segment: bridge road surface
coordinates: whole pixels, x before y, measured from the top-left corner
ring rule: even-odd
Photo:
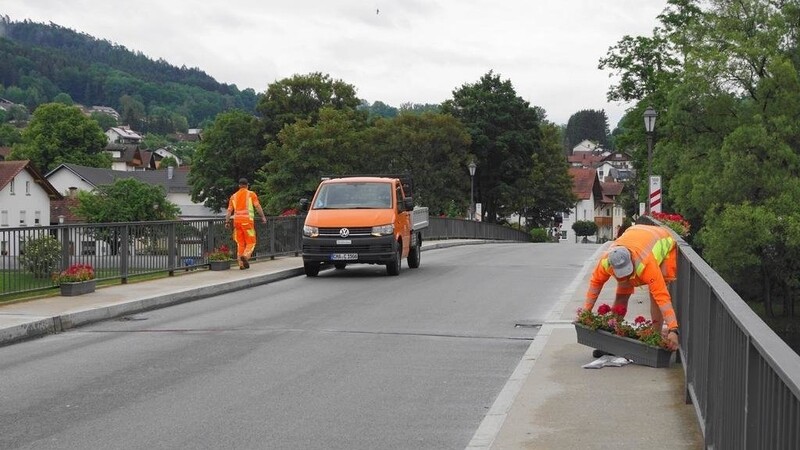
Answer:
[[[399,277],[386,276],[384,266],[356,265],[321,272],[319,278],[298,277],[79,328],[0,348],[0,449],[154,449],[177,448],[220,449],[464,449],[536,335],[538,328],[526,326],[546,317],[597,245],[531,244],[502,244],[462,246],[425,251],[420,269],[408,269],[405,261]]]

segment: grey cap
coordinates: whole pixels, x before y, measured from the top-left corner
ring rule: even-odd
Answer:
[[[248,180],[245,178],[240,178],[239,180],[239,184],[242,185],[246,185],[248,184]]]
[[[627,248],[620,246],[614,247],[608,252],[607,257],[614,271],[616,277],[626,277],[632,274],[633,268],[630,252]]]

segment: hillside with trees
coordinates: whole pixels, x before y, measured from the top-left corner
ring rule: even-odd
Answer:
[[[55,101],[58,95],[87,106],[98,105],[113,107],[122,115],[120,121],[139,131],[163,134],[179,131],[185,132],[187,127],[201,127],[221,112],[235,108],[254,113],[258,97],[253,89],[239,90],[235,85],[221,84],[198,68],[175,67],[163,60],[154,60],[139,52],[134,52],[122,46],[53,24],[46,25],[29,21],[12,22],[7,15],[0,17],[0,97],[24,105],[32,112],[38,105]]]

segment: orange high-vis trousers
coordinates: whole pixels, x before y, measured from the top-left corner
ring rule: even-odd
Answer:
[[[237,245],[237,257],[245,256],[248,260],[250,258],[254,250],[256,242],[256,234],[254,222],[253,220],[238,220],[234,219],[233,232],[233,238]]]

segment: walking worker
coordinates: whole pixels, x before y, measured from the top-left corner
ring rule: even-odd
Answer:
[[[247,269],[250,267],[249,262],[255,247],[256,242],[255,219],[255,211],[257,210],[261,218],[262,223],[266,224],[267,221],[257,195],[248,189],[249,185],[247,178],[241,178],[239,181],[239,189],[230,197],[225,219],[225,224],[226,228],[230,227],[231,217],[233,218],[233,237],[237,244],[237,258],[240,270]]]
[[[586,295],[584,309],[590,310],[594,307],[603,286],[612,276],[617,280],[617,286],[614,306],[621,305],[627,309],[628,301],[636,286],[648,285],[651,303],[651,317],[654,329],[660,332],[665,322],[668,329],[666,344],[670,351],[678,349],[678,324],[670,295],[667,289],[667,283],[675,280],[677,272],[677,244],[668,230],[659,226],[649,225],[633,225],[625,230],[611,245],[608,250],[600,259],[593,272]]]

